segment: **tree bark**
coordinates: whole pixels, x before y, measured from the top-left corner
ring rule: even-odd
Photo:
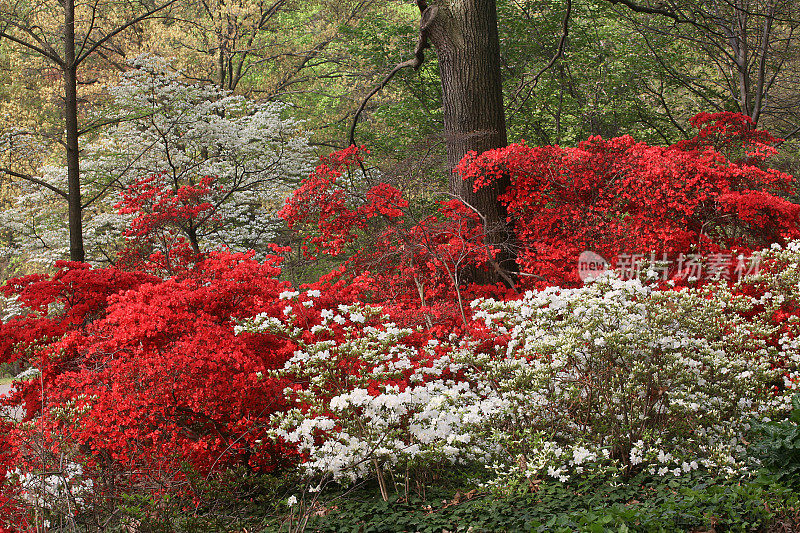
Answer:
[[[443,95],[444,130],[449,168],[454,168],[466,153],[473,150],[479,153],[487,150],[507,146],[507,141],[500,66],[500,55],[495,0],[450,0],[437,2],[438,11],[429,28],[429,39],[437,52]],[[462,195],[463,199],[483,212],[493,210],[480,199],[472,190],[472,184],[463,183],[459,176],[453,175],[450,182],[451,193]]]
[[[194,253],[199,255],[201,252],[199,245],[199,239],[197,233],[197,228],[192,221],[185,230],[185,232],[188,237],[190,245]]]
[[[437,52],[443,96],[444,135],[447,153],[448,167],[453,170],[467,152],[474,151],[478,153],[507,146],[507,138],[500,65],[500,53],[495,0],[437,0],[423,12],[423,23],[430,19],[427,27],[428,37]],[[489,243],[498,246],[502,252],[498,259],[505,270],[516,271],[513,261],[512,233],[506,222],[507,211],[497,198],[510,186],[510,178],[506,176],[492,184],[475,191],[473,182],[464,180],[455,172],[449,177],[449,192],[477,210],[483,218]]]
[[[70,260],[84,262],[85,256],[82,228],[82,202],[80,188],[79,139],[77,111],[77,68],[75,50],[74,15],[75,11],[74,0],[65,0],[64,7],[65,20],[63,77],[65,88],[65,111],[66,158],[68,173],[68,220],[70,239]]]

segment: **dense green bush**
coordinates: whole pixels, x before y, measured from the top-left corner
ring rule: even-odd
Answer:
[[[785,419],[759,423],[754,427],[754,432],[758,440],[753,447],[753,451],[767,469],[775,473],[781,481],[796,488],[800,487],[800,394],[796,394],[792,399],[793,409],[789,416]]]
[[[394,499],[385,503],[366,489],[333,500],[331,514],[310,520],[308,530],[324,532],[394,532],[409,531],[430,532],[453,531],[492,532],[497,531],[586,532],[652,532],[717,531],[764,531],[782,521],[791,524],[797,509],[798,498],[794,491],[770,477],[741,482],[698,471],[681,479],[662,480],[641,474],[624,483],[597,480],[571,483],[544,482],[533,492],[502,497],[485,493],[466,496],[451,489],[428,493],[428,500],[413,496],[407,500]]]

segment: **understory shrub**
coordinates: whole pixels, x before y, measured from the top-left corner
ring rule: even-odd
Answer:
[[[770,342],[778,327],[762,314],[751,314],[756,305],[750,297],[735,294],[724,283],[701,288],[658,291],[639,282],[602,279],[580,289],[551,288],[528,293],[521,300],[505,302],[489,300],[475,303],[481,335],[491,343],[471,356],[473,383],[484,391],[478,395],[497,408],[475,422],[474,431],[480,431],[480,440],[501,444],[504,457],[495,465],[497,486],[507,487],[545,475],[563,480],[597,470],[629,474],[644,470],[652,475],[679,477],[699,468],[739,475],[758,466],[745,452],[746,434],[752,422],[771,418],[789,409],[788,388],[797,388],[800,354],[795,348],[780,349]],[[774,390],[773,383],[785,384],[784,390]]]
[[[382,477],[387,469],[401,474],[416,465],[440,462],[480,463],[493,472],[489,485],[503,491],[529,490],[530,484],[549,477],[561,481],[588,476],[627,477],[643,472],[652,476],[677,478],[702,469],[730,476],[753,474],[760,462],[746,452],[747,436],[752,424],[783,416],[791,409],[791,395],[800,381],[797,319],[775,320],[776,309],[797,309],[800,274],[800,244],[764,252],[765,273],[734,286],[722,282],[697,288],[663,289],[634,280],[602,278],[581,288],[530,291],[516,301],[474,300],[471,335],[459,342],[425,341],[420,332],[395,326],[377,307],[360,305],[319,308],[321,322],[307,330],[292,309],[317,307],[313,300],[293,293],[282,317],[259,317],[243,322],[243,331],[289,337],[300,347],[275,377],[292,384],[283,391],[296,408],[275,415],[276,435],[285,442],[298,444],[306,474],[318,480],[352,481],[373,476]],[[751,295],[762,283],[785,291]],[[782,278],[768,274],[778,264],[783,270]]]
[[[765,467],[776,475],[785,483],[796,488],[800,486],[800,394],[795,394],[792,400],[793,409],[787,418],[783,419],[766,421],[755,425],[753,434],[756,441],[753,447],[753,454],[760,459]]]

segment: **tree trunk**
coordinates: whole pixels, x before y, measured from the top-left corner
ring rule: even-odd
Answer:
[[[478,153],[507,146],[507,139],[500,66],[500,53],[495,0],[435,0],[428,9],[437,11],[427,15],[432,18],[427,28],[428,37],[435,49],[438,57],[443,97],[444,133],[449,168],[453,169],[468,151],[474,151]],[[507,211],[497,198],[511,184],[508,176],[475,192],[471,181],[464,181],[458,173],[452,173],[449,179],[449,191],[477,210],[484,218],[489,243],[500,247],[503,252],[498,259],[504,270],[515,271],[511,232],[506,223]]]
[[[70,260],[83,262],[85,258],[82,229],[82,203],[80,187],[80,177],[77,108],[77,67],[75,57],[74,11],[74,0],[64,0],[65,17],[64,50],[63,76],[65,87],[65,118],[66,154],[68,173],[68,221],[70,237]]]
[[[197,233],[197,227],[190,221],[188,228],[185,229],[185,232],[188,237],[190,245],[194,253],[199,255],[201,252],[199,245],[199,241]]]

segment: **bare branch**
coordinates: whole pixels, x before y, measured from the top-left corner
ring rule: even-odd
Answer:
[[[89,41],[90,36],[95,28],[97,9],[98,5],[97,0],[95,0],[93,4],[89,8],[91,11],[91,15],[88,27],[85,34],[85,37],[82,42],[78,51],[78,56],[82,53]]]
[[[165,9],[179,0],[168,0],[167,2],[150,10],[135,18],[121,25],[94,43],[87,49],[82,51],[82,52],[75,60],[75,67],[83,61],[95,51],[102,46],[109,40],[118,34],[124,31],[135,24],[144,20]]]
[[[0,21],[4,22],[5,26],[0,31],[0,36],[5,37],[12,41],[38,53],[54,62],[60,66],[63,66],[63,60],[56,50],[50,44],[46,39],[36,33],[43,30],[38,25],[26,25],[22,22],[11,17],[10,14],[0,12]],[[17,37],[9,33],[9,27],[14,28],[20,32],[29,36],[34,41],[27,41],[20,37]]]
[[[778,145],[782,144],[784,142],[792,137],[793,137],[799,133],[800,133],[800,126],[799,126],[789,133],[785,135],[784,134],[784,139],[779,141],[777,144]]]
[[[149,113],[133,116],[113,117],[113,118],[91,121],[84,127],[78,131],[78,135],[81,136],[85,134],[109,125],[114,125],[130,121],[146,118],[152,116],[155,112],[149,112]]]
[[[549,62],[534,76],[531,82],[532,86],[535,87],[540,77],[554,65],[558,59],[560,59],[563,55],[569,30],[569,22],[572,6],[572,0],[566,0],[566,11],[562,21],[562,32],[556,52]]]
[[[435,19],[438,13],[438,7],[434,6],[428,7],[424,0],[419,0],[418,5],[422,11],[420,23],[420,32],[418,42],[415,48],[414,57],[395,66],[392,70],[381,82],[374,90],[370,92],[362,102],[355,114],[353,118],[349,134],[349,145],[355,145],[355,131],[358,120],[369,100],[376,94],[383,89],[390,80],[401,70],[408,67],[418,70],[425,60],[424,50],[429,47],[428,38],[428,30],[431,24]]]
[[[61,67],[65,66],[62,58],[56,54],[22,39],[20,39],[8,33],[4,29],[0,33],[0,38],[5,38],[24,47],[36,52],[38,54],[49,59]]]
[[[766,73],[767,70],[766,63],[767,56],[769,52],[769,38],[771,33],[775,9],[774,3],[770,8],[763,22],[762,28],[761,43],[759,50],[759,58],[758,65],[754,107],[752,117],[755,123],[758,123],[762,109],[762,102],[765,95]]]
[[[0,171],[10,176],[25,180],[43,187],[46,188],[67,200],[69,199],[69,193],[42,180],[27,174],[17,172],[4,167],[0,167]]]
[[[672,11],[660,7],[652,8],[648,6],[635,3],[630,0],[604,0],[612,4],[622,4],[634,12],[648,14],[659,15],[667,17],[679,23],[686,23],[696,26],[705,27],[696,20],[683,17]]]

